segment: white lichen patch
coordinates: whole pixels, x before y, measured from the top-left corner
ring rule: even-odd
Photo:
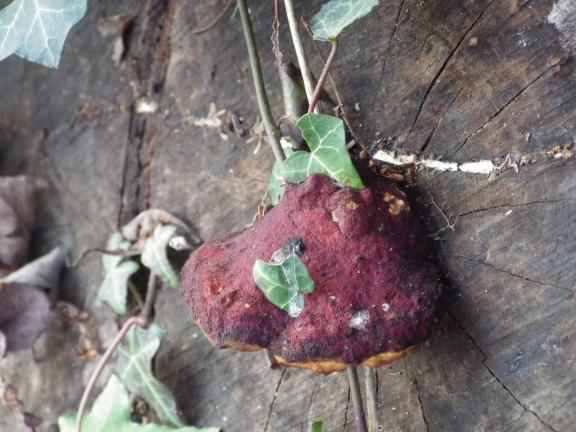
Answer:
[[[363,310],[353,314],[351,318],[349,323],[349,327],[359,330],[365,330],[370,319],[370,315],[368,311]]]
[[[551,12],[548,17],[548,22],[554,25],[560,33],[562,46],[573,53],[576,52],[576,2],[573,0],[558,0],[554,5]]]

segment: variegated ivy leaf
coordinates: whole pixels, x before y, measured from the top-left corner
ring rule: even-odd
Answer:
[[[184,426],[179,417],[174,397],[168,388],[154,377],[152,370],[152,361],[159,348],[164,332],[158,325],[152,325],[147,329],[142,329],[138,327],[133,327],[128,334],[118,350],[119,354],[116,366],[116,372],[121,380],[130,392],[142,397],[154,410],[162,422],[174,426]]]
[[[128,286],[130,277],[138,271],[140,267],[138,263],[128,258],[115,255],[104,254],[102,257],[102,262],[104,273],[104,279],[98,293],[97,299],[110,305],[116,314],[122,315],[127,313],[127,300]],[[107,250],[116,251],[128,250],[131,246],[130,242],[126,241],[119,232],[115,232],[110,238],[107,244]]]
[[[311,294],[314,290],[314,283],[310,276],[306,267],[299,257],[296,250],[292,249],[286,257],[286,249],[282,248],[273,255],[273,261],[269,263],[258,259],[253,266],[253,278],[256,284],[270,302],[279,308],[288,312],[291,317],[296,318],[300,315],[304,307],[304,294]]]
[[[144,246],[141,258],[142,263],[154,273],[160,277],[166,285],[172,288],[177,288],[179,284],[179,276],[172,266],[167,255],[167,249],[171,239],[176,235],[177,227],[173,225],[158,225],[154,230],[153,234],[146,242]]]
[[[209,428],[181,427],[176,428],[149,423],[150,424],[139,424],[131,421],[131,402],[128,393],[118,378],[113,375],[107,384],[104,390],[98,397],[94,403],[91,412],[85,416],[82,424],[84,432],[196,432],[219,432],[219,428]],[[58,424],[61,432],[76,432],[76,414],[59,417]]]
[[[14,54],[31,61],[55,68],[59,63],[66,38],[70,30],[86,13],[87,0],[15,0],[0,11],[0,60]]]
[[[371,12],[374,7],[378,5],[379,0],[331,0],[322,6],[321,10],[312,18],[311,25],[313,35],[316,40],[327,41],[331,41],[336,39],[344,29],[359,19]]]
[[[301,132],[311,151],[295,151],[285,160],[275,164],[269,186],[268,193],[273,205],[277,204],[283,195],[285,184],[289,183],[294,184],[300,183],[310,176],[316,174],[321,174],[329,176],[344,186],[361,189],[364,185],[351,160],[346,147],[344,121],[332,116],[311,113],[304,116],[298,121],[297,125]]]

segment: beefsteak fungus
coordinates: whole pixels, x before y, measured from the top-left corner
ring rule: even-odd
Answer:
[[[329,177],[314,175],[299,185],[289,185],[279,205],[268,212],[257,224],[221,240],[206,243],[193,254],[183,269],[183,293],[192,316],[213,344],[219,347],[250,351],[267,349],[275,363],[283,366],[305,368],[324,373],[340,371],[351,365],[374,367],[388,364],[404,356],[411,347],[427,338],[441,290],[441,281],[438,270],[430,258],[431,248],[420,222],[409,206],[406,196],[395,185],[384,180],[361,190],[340,187]],[[303,311],[295,318],[268,301],[253,279],[253,266],[257,260],[269,261],[274,253],[296,239],[303,245],[299,255],[315,285],[314,292],[306,294]]]

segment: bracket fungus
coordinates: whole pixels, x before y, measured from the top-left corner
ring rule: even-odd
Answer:
[[[419,220],[410,207],[404,193],[391,183],[381,179],[370,187],[359,190],[339,186],[329,177],[315,174],[299,185],[288,185],[283,200],[256,224],[223,239],[206,243],[193,254],[183,269],[183,295],[193,318],[215,346],[246,351],[268,350],[275,365],[310,369],[320,373],[340,372],[352,364],[373,367],[386,365],[402,357],[415,345],[427,339],[441,290],[440,274],[431,257],[431,247]],[[255,282],[253,269],[256,262],[271,261],[287,245],[294,244],[294,239],[299,239],[298,255],[314,284],[314,289],[305,291],[302,310],[294,314],[273,304]]]

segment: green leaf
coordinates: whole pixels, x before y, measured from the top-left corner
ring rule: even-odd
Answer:
[[[288,253],[288,257],[282,249],[273,255],[273,262],[269,263],[257,259],[253,267],[253,278],[256,284],[270,302],[279,308],[286,311],[294,318],[298,317],[303,310],[304,306],[304,298],[303,294],[311,294],[314,290],[314,283],[310,276],[306,267],[293,249]]]
[[[323,432],[323,422],[321,421],[314,421],[310,426],[310,432]]]
[[[345,28],[366,15],[371,12],[373,8],[379,4],[379,0],[331,0],[323,5],[320,11],[315,15],[311,21],[311,26],[313,35],[316,40],[327,41],[335,40]]]
[[[146,424],[144,425],[131,422],[130,418],[131,406],[129,396],[126,390],[118,378],[113,375],[110,379],[104,390],[95,401],[91,412],[84,417],[82,431],[87,432],[196,432],[219,432],[219,428],[204,428],[200,429],[193,427],[185,427],[175,428],[153,424]],[[76,432],[76,415],[67,415],[59,417],[58,424],[61,432]]]
[[[179,418],[175,400],[169,389],[154,377],[152,370],[152,361],[158,350],[164,331],[158,326],[153,324],[147,329],[142,329],[134,326],[127,335],[124,341],[118,349],[119,354],[116,369],[117,374],[129,391],[143,398],[154,410],[162,422],[174,426],[184,426],[180,418]]]
[[[114,255],[104,254],[102,257],[102,262],[104,273],[104,279],[100,287],[97,297],[100,302],[105,302],[111,306],[115,313],[122,315],[127,314],[127,299],[128,285],[130,277],[138,271],[140,267],[138,263],[128,258]],[[125,240],[120,233],[116,232],[110,238],[107,244],[107,250],[129,250],[131,243]]]
[[[146,242],[144,246],[141,258],[142,263],[154,273],[160,277],[166,285],[172,288],[177,288],[179,285],[179,276],[170,263],[167,256],[167,248],[170,241],[174,236],[178,228],[173,225],[158,225],[155,229],[152,235]]]
[[[268,190],[269,196],[273,205],[277,204],[282,197],[286,183],[300,183],[310,176],[316,174],[321,174],[329,176],[344,186],[361,189],[364,185],[351,160],[346,147],[344,124],[342,120],[332,116],[317,114],[306,114],[299,120],[297,125],[312,152],[300,151],[293,152],[286,160],[275,164]]]
[[[67,35],[72,27],[85,15],[87,7],[87,0],[14,0],[11,4],[0,11],[0,60],[14,54],[31,61],[55,68],[58,66]]]

